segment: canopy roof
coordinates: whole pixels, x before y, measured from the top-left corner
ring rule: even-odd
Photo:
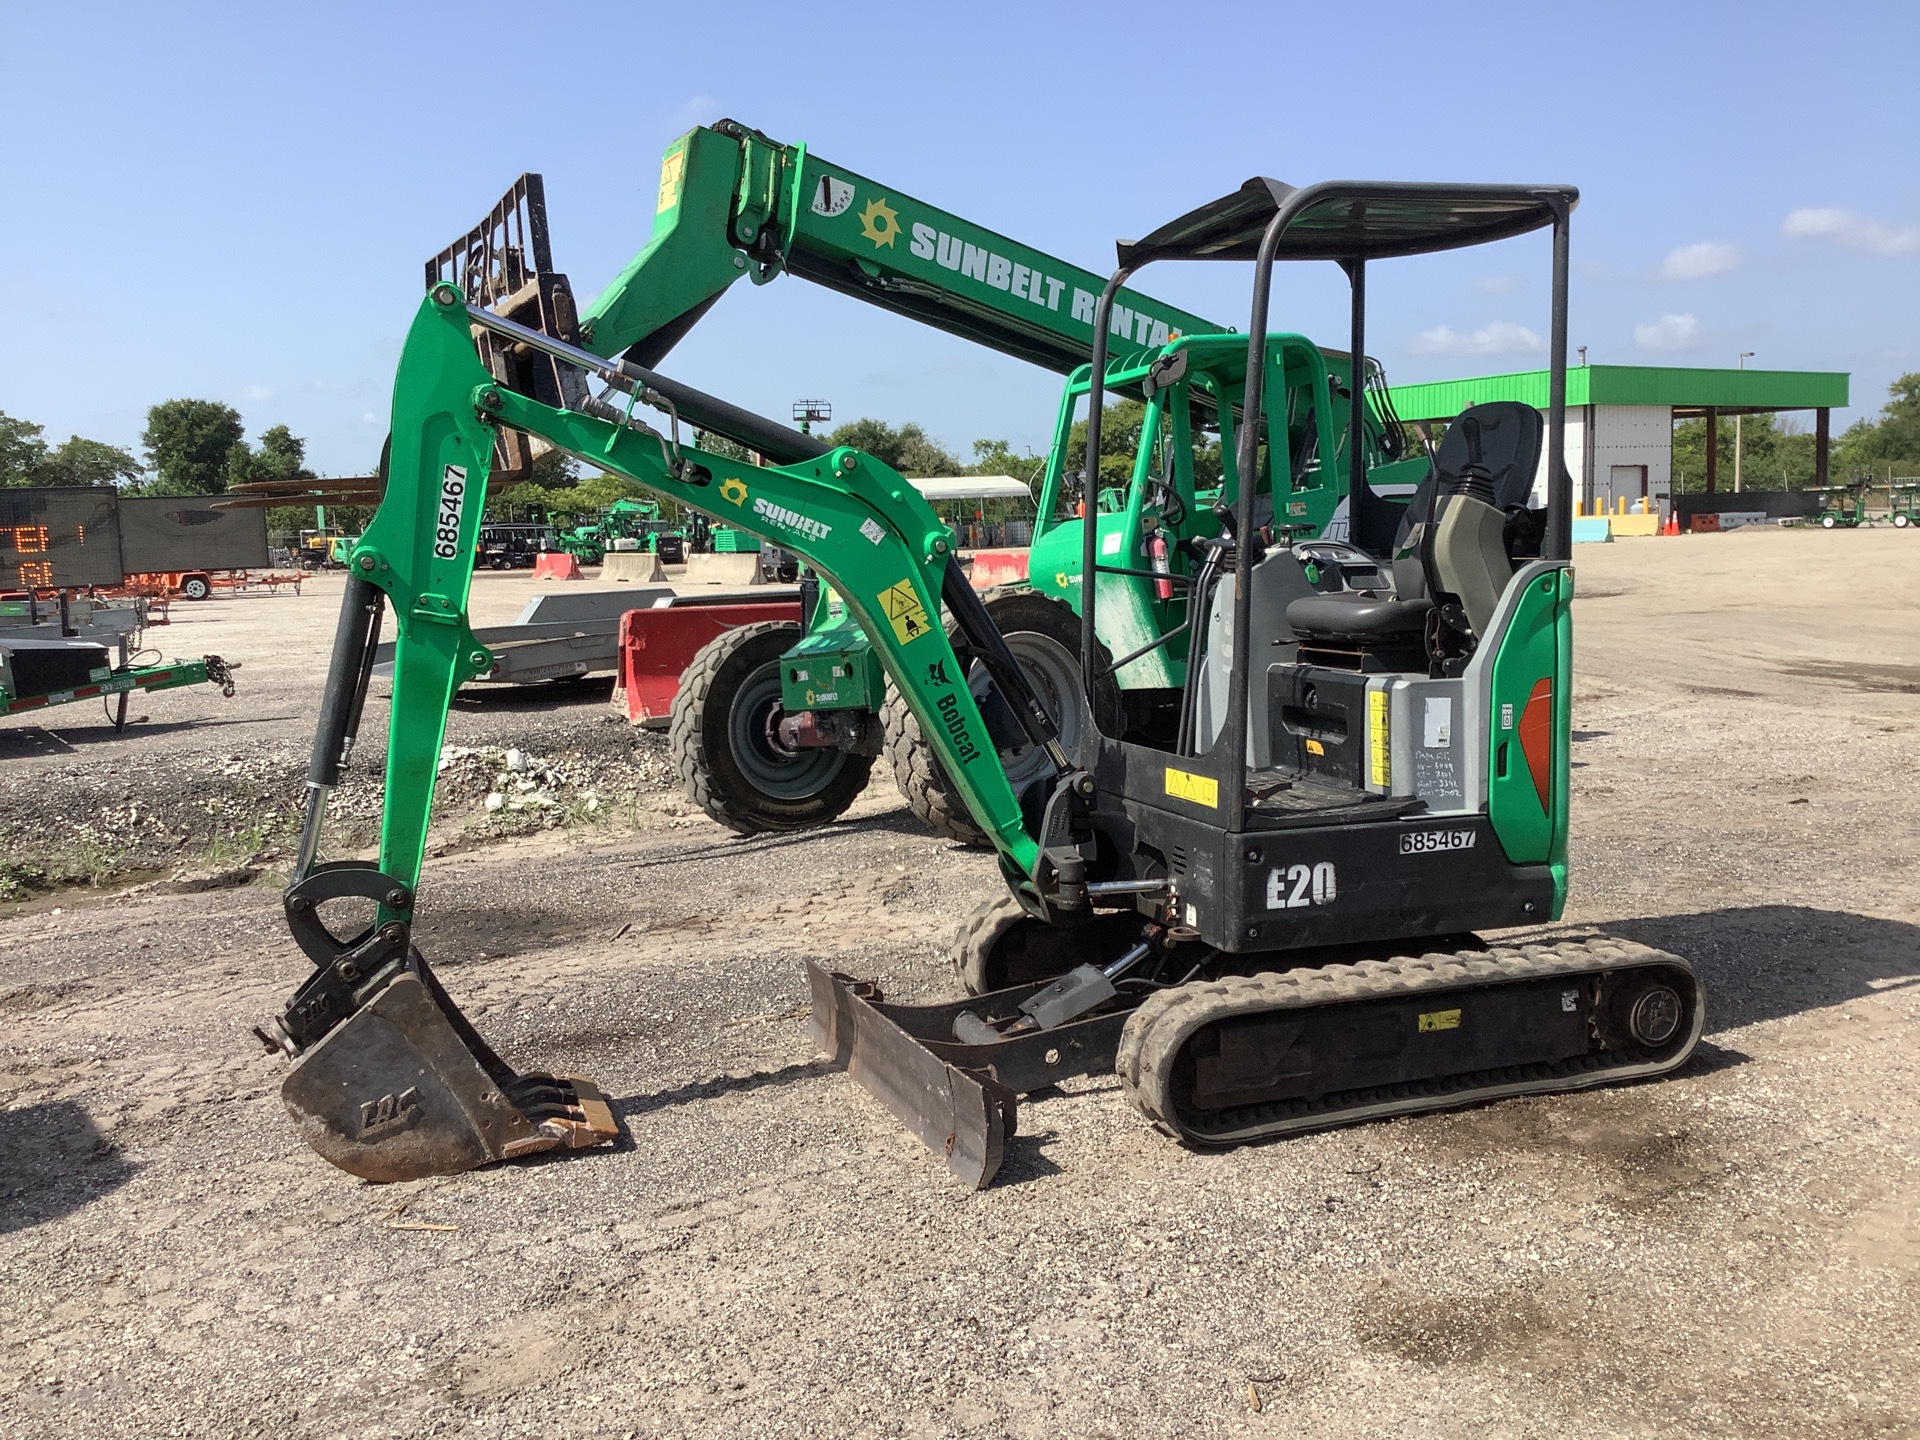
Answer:
[[[1725,415],[1849,406],[1849,375],[1844,372],[1809,372],[1724,368],[1595,365],[1568,368],[1566,400],[1571,408],[1585,405],[1670,406],[1679,417],[1696,416],[1711,408]],[[1545,369],[1472,378],[1392,386],[1393,409],[1404,420],[1450,419],[1472,404],[1511,399],[1544,410],[1549,402],[1549,372]]]
[[[962,477],[930,477],[910,479],[910,483],[929,501],[972,499],[1032,499],[1032,491],[1026,483],[1009,476],[966,476]]]
[[[1255,260],[1263,231],[1284,206],[1294,214],[1278,250],[1278,259],[1352,260],[1409,255],[1459,248],[1523,234],[1552,224],[1559,204],[1570,210],[1579,201],[1577,188],[1565,185],[1434,184],[1414,182],[1329,181],[1298,188],[1270,178],[1254,177],[1233,192],[1163,225],[1142,239],[1116,245],[1120,265],[1134,268],[1159,259]]]

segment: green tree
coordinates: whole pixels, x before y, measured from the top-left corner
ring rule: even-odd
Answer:
[[[42,467],[43,479],[36,483],[67,486],[126,486],[138,481],[144,472],[137,459],[127,450],[79,436],[73,436],[48,455]]]
[[[0,412],[0,486],[19,487],[41,484],[39,476],[49,453],[43,438],[43,427],[28,421],[14,418]]]
[[[1815,438],[1801,428],[1795,417],[1764,413],[1744,416],[1738,428],[1742,487],[1751,490],[1801,489],[1814,484],[1816,474]],[[1705,486],[1706,454],[1706,421],[1700,419],[1677,422],[1672,433],[1673,492],[1677,493],[1703,493]],[[1731,492],[1735,476],[1736,427],[1732,417],[1721,416],[1716,424],[1717,489]]]
[[[142,487],[146,493],[165,495],[200,495],[221,493],[226,487],[233,450],[243,443],[244,428],[238,411],[220,402],[176,398],[151,407],[142,440],[154,478]]]
[[[908,477],[962,474],[963,467],[959,459],[930,437],[921,426],[913,422],[896,427],[875,418],[863,418],[837,426],[825,439],[831,446],[848,446],[862,450]]]
[[[138,479],[143,471],[135,458],[123,449],[75,435],[56,448],[50,448],[43,439],[44,427],[0,413],[0,486],[82,486],[125,485]]]
[[[1042,473],[1045,464],[1044,458],[1016,452],[1011,443],[1003,439],[976,439],[971,446],[975,458],[973,463],[966,467],[965,473],[984,476],[1005,475],[1031,483]]]
[[[1102,420],[1099,472],[1102,486],[1125,486],[1131,477],[1146,412],[1145,403],[1133,400],[1120,400],[1106,404]],[[1077,494],[1077,478],[1085,471],[1088,422],[1084,419],[1074,423],[1069,432],[1066,461],[1066,473]]]
[[[1877,416],[1856,421],[1841,437],[1837,448],[1840,465],[1848,472],[1871,471],[1882,476],[1920,474],[1920,372],[1901,375],[1889,387],[1889,401]]]

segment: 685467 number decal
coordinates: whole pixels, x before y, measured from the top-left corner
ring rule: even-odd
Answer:
[[[1314,864],[1296,864],[1271,869],[1267,883],[1266,904],[1269,910],[1331,904],[1338,896],[1335,866],[1329,861]]]
[[[464,468],[447,464],[443,474],[434,539],[433,553],[440,559],[452,559],[458,554],[461,525],[466,501],[467,473]]]

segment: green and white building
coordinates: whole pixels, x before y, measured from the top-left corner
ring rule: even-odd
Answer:
[[[1621,500],[1631,509],[1636,501],[1665,502],[1672,491],[1672,427],[1677,420],[1703,418],[1708,426],[1706,490],[1732,489],[1733,477],[1718,470],[1714,440],[1719,422],[1739,415],[1810,410],[1815,413],[1816,485],[1827,485],[1831,410],[1849,405],[1848,373],[1603,365],[1586,365],[1567,370],[1566,462],[1583,507],[1613,511]],[[1519,401],[1547,411],[1548,371],[1537,370],[1393,387],[1390,396],[1401,419],[1411,424],[1449,420],[1474,403]],[[1535,501],[1544,504],[1544,458]]]

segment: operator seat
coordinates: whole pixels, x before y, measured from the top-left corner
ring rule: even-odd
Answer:
[[[1526,509],[1539,464],[1543,425],[1539,411],[1520,402],[1496,402],[1467,408],[1449,427],[1422,482],[1407,507],[1394,543],[1394,595],[1388,596],[1366,591],[1320,594],[1295,600],[1287,606],[1287,621],[1315,650],[1326,644],[1363,652],[1422,642],[1436,598],[1457,602],[1476,640],[1484,633],[1514,568],[1513,543],[1530,528],[1513,523]]]

